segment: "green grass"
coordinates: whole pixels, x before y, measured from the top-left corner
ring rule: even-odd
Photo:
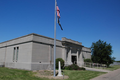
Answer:
[[[65,79],[68,80],[89,80],[100,75],[104,74],[106,74],[102,72],[90,71],[72,71],[68,70],[68,72],[66,69],[65,74],[69,76],[69,79]]]
[[[103,68],[97,67],[99,68],[96,67],[94,68],[99,69],[103,69],[112,71],[120,68],[120,65],[113,65],[115,66],[110,66],[107,68]]]
[[[34,73],[31,71],[24,70],[12,69],[1,67],[0,68],[0,80],[50,80],[46,78],[41,78],[33,76]],[[69,77],[69,78],[65,80],[88,80],[92,78],[96,77],[102,74],[105,74],[102,72],[88,71],[76,71],[72,70],[74,71],[66,70],[64,71],[65,75],[68,75]]]
[[[0,67],[0,80],[46,80],[48,79],[40,78],[32,76],[34,74],[30,71],[25,70],[11,69]]]
[[[112,71],[120,68],[120,65],[113,65],[115,66],[111,66],[105,69]]]

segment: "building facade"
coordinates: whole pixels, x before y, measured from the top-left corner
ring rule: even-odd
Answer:
[[[40,70],[53,69],[54,51],[53,46],[54,48],[54,39],[52,38],[47,37],[33,33],[31,34],[30,34],[17,38],[7,41],[0,43],[0,66],[4,66],[6,67],[22,69],[31,70]],[[74,63],[75,64],[77,64],[79,66],[83,66],[84,62],[84,59],[91,58],[91,49],[83,46],[82,43],[69,39],[68,39],[64,37],[62,40],[56,40],[56,58],[62,58],[65,62],[65,64],[66,66]]]

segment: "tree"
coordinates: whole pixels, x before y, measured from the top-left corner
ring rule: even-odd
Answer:
[[[110,64],[114,62],[115,58],[115,57],[110,56],[112,55],[112,46],[111,45],[106,43],[106,42],[100,40],[96,41],[98,42],[92,43],[91,49],[92,53],[92,61],[95,63],[106,64],[108,68]]]

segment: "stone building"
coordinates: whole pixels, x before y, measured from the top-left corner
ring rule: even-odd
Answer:
[[[53,69],[53,65],[54,53],[53,49],[54,45],[54,39],[52,38],[47,37],[40,35],[32,33],[33,34],[30,34],[20,37],[7,41],[0,43],[0,66],[4,66],[6,67],[22,69],[31,70],[38,70]],[[66,66],[74,63],[75,64],[79,65],[77,66],[82,66],[84,63],[84,59],[89,58],[91,58],[91,49],[83,46],[82,43],[65,38],[62,38],[62,40],[56,40],[56,58],[62,58],[65,62],[65,64]]]

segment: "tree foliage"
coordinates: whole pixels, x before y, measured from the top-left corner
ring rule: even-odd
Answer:
[[[90,59],[84,59],[84,62],[92,62],[92,60]]]
[[[65,65],[65,70],[87,70],[85,68],[81,67],[77,66],[79,65],[73,64],[72,65],[66,66]]]
[[[92,43],[91,49],[92,53],[92,60],[94,63],[98,63],[105,64],[108,66],[112,63],[114,62],[115,57],[111,57],[112,53],[112,46],[111,45],[106,43],[106,42],[100,40],[96,41],[98,42]]]
[[[120,61],[114,61],[116,62],[120,62]]]
[[[56,66],[57,70],[59,66],[58,64],[60,60],[61,65],[61,69],[65,68],[64,67],[64,60],[61,58],[57,58],[56,61]]]

